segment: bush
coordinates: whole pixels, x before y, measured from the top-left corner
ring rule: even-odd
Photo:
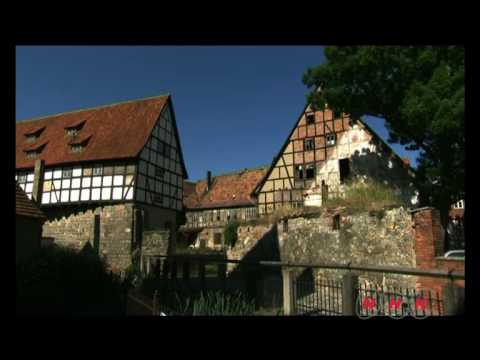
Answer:
[[[403,200],[399,196],[395,194],[394,189],[387,185],[372,181],[367,181],[363,182],[358,181],[345,184],[345,191],[342,196],[330,198],[325,202],[324,206],[325,208],[344,207],[352,211],[375,211],[382,210],[386,207],[395,206],[400,206],[405,205]]]
[[[224,229],[224,236],[225,244],[231,247],[232,249],[235,245],[237,240],[237,231],[238,227],[240,224],[237,220],[232,220],[227,223]]]
[[[226,294],[219,291],[217,292],[213,292],[201,293],[200,296],[192,301],[190,298],[183,302],[177,296],[177,302],[180,306],[182,315],[205,316],[240,316],[253,315],[255,311],[255,304],[253,300],[249,301],[245,297],[240,291],[233,294]]]
[[[84,252],[79,253],[69,249],[57,247],[42,248],[38,255],[26,263],[16,265],[16,278],[17,314],[52,315],[104,314],[119,315],[124,313],[124,290],[121,280],[115,275],[107,271],[106,264],[95,254]]]

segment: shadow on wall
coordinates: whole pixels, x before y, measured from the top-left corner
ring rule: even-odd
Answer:
[[[413,180],[408,174],[408,168],[399,158],[383,153],[372,152],[369,148],[363,148],[361,152],[357,150],[350,156],[351,174],[361,177],[365,176],[376,182],[387,184],[393,186],[396,190],[400,190],[402,199],[409,204],[414,195],[415,189],[409,185]],[[370,143],[377,145],[374,141]]]
[[[255,299],[256,307],[263,306],[267,303],[272,304],[272,297],[275,298],[277,303],[281,303],[281,296],[279,299],[279,290],[281,295],[282,276],[281,269],[276,267],[268,267],[257,265],[239,264],[228,274],[227,279],[237,280],[240,279],[244,280],[245,292],[248,298]],[[280,253],[277,226],[274,225],[268,232],[264,234],[262,238],[257,241],[253,248],[245,254],[241,260],[246,262],[271,261],[280,261]]]

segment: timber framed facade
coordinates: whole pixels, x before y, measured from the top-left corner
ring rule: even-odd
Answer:
[[[43,235],[58,244],[80,248],[90,243],[97,252],[106,256],[114,267],[124,270],[131,262],[130,254],[133,250],[142,248],[143,231],[169,231],[171,240],[175,239],[179,216],[183,209],[183,183],[187,176],[171,96],[165,95],[65,113],[16,123],[16,181],[29,197],[39,204],[47,217],[43,230]]]
[[[274,159],[265,177],[260,181],[253,194],[258,200],[258,210],[260,216],[271,213],[277,209],[286,207],[321,206],[323,201],[330,196],[342,196],[346,181],[356,178],[370,178],[393,186],[396,192],[404,198],[414,203],[415,193],[412,182],[413,172],[406,162],[402,159],[361,120],[354,121],[347,115],[328,108],[322,111],[316,111],[308,104],[304,109],[279,153]]]

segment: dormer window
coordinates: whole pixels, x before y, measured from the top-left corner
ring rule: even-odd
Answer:
[[[91,137],[92,136],[87,136],[86,138],[84,137],[75,139],[70,142],[69,143],[70,149],[72,153],[80,153],[84,151]]]
[[[35,150],[28,150],[30,151],[25,151],[26,157],[29,159],[34,159],[38,157],[39,153],[39,151]]]
[[[84,150],[84,146],[80,144],[74,144],[76,145],[71,145],[71,151],[74,153],[79,153],[83,151]]]
[[[42,151],[46,144],[46,143],[38,145],[34,146],[31,146],[23,150],[25,154],[25,156],[29,159],[34,159],[38,157]]]
[[[83,127],[85,123],[85,120],[82,121],[76,124],[65,127],[65,132],[67,136],[69,136],[74,137],[78,135],[80,131]]]
[[[27,143],[32,143],[36,141],[38,139],[45,128],[44,125],[43,127],[36,129],[35,129],[24,134]]]

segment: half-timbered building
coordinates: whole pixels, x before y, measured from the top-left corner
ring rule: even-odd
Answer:
[[[408,164],[401,158],[370,128],[363,121],[353,121],[347,115],[328,108],[323,111],[316,111],[308,104],[301,113],[294,126],[265,176],[260,182],[253,195],[258,197],[259,216],[270,213],[282,207],[321,206],[325,198],[342,194],[347,180],[355,178],[370,178],[390,185],[406,200],[415,201],[412,180],[413,173]]]
[[[43,230],[43,236],[51,238],[58,244],[82,248],[88,241],[112,266],[122,269],[130,264],[132,250],[141,248],[142,233],[147,230],[169,230],[174,240],[179,214],[183,209],[183,182],[187,177],[171,96],[166,95],[136,100],[17,122],[16,127],[16,180],[27,196],[37,202],[47,217]]]
[[[195,182],[185,182],[184,186],[185,190],[184,204],[186,212],[186,223],[182,228],[183,234],[193,234],[194,238],[190,240],[196,247],[221,249],[224,245],[223,231],[226,224],[231,220],[247,221],[258,217],[256,198],[251,195],[253,191],[266,172],[267,167],[256,168],[246,169],[213,177],[208,170],[206,180]]]

